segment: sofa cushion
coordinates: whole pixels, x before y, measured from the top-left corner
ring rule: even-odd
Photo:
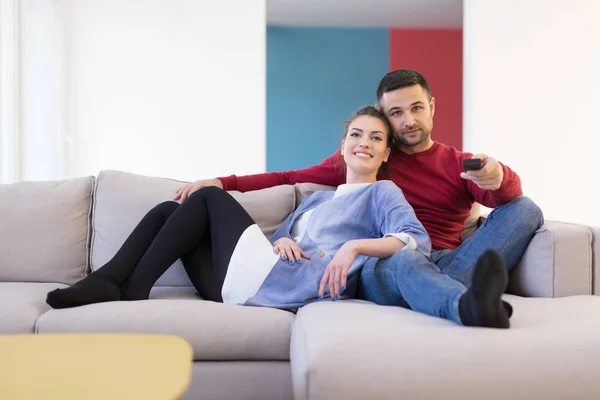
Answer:
[[[58,283],[0,282],[0,334],[12,334],[33,333],[36,319],[41,314],[51,308],[45,303],[46,296],[48,292],[57,288],[63,288],[68,286]]]
[[[93,176],[67,180],[38,182],[22,182],[9,185],[0,185],[0,281],[27,282],[57,282],[72,284],[85,276],[88,254],[88,243]]]
[[[168,289],[154,288],[151,299],[142,301],[126,301],[102,303],[68,309],[50,310],[39,318],[36,327],[38,333],[146,333],[175,334],[187,340],[194,347],[194,360],[289,360],[289,348],[291,328],[295,315],[289,312],[270,308],[247,307],[204,301],[194,296],[190,290],[172,288]]]
[[[113,256],[143,216],[152,208],[161,202],[172,200],[175,193],[185,182],[162,178],[150,177],[118,171],[102,171],[98,176],[94,194],[93,229],[91,251],[91,270],[97,270]],[[286,185],[263,190],[244,193],[230,192],[244,207],[266,235],[270,236],[294,209],[295,195],[293,186]],[[156,286],[187,286],[191,284],[179,259],[157,282]]]
[[[358,301],[324,302],[308,305],[299,311],[292,333],[291,354],[292,375],[296,399],[434,399],[449,398],[467,400],[474,399],[583,399],[596,398],[600,392],[600,381],[597,376],[600,368],[600,298],[595,296],[578,296],[552,299],[526,298],[506,295],[505,299],[512,303],[514,310],[510,330],[462,327],[452,322],[396,307],[385,307]]]

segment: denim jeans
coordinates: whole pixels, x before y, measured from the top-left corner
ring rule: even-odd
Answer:
[[[408,306],[416,311],[454,321],[461,324],[458,308],[458,302],[469,286],[477,259],[488,249],[494,249],[502,255],[509,272],[517,265],[535,232],[543,223],[543,214],[537,205],[527,197],[521,196],[508,203],[494,209],[473,235],[454,250],[434,250],[429,260],[419,252],[412,250],[403,250],[386,259],[371,259],[361,270],[356,297],[382,305]]]

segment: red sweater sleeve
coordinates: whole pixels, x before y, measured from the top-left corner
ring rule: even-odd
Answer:
[[[338,151],[318,164],[304,169],[280,172],[274,172],[242,176],[231,175],[226,177],[217,178],[222,182],[224,190],[235,190],[243,192],[257,190],[280,185],[300,183],[314,183],[332,186],[337,186],[345,182],[345,172],[343,168],[343,161],[340,153]]]
[[[507,203],[511,201],[518,196],[523,195],[521,184],[520,177],[506,165],[501,163],[504,173],[502,184],[498,189],[493,191],[489,190],[484,190],[480,188],[470,180],[467,180],[467,184],[470,192],[474,198],[475,201],[489,208],[494,208]]]

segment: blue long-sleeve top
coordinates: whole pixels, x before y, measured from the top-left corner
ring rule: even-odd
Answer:
[[[320,282],[327,266],[341,247],[349,240],[382,238],[387,235],[394,236],[416,250],[429,257],[431,250],[431,241],[422,224],[418,221],[412,208],[406,200],[400,188],[390,181],[382,180],[364,186],[339,196],[331,191],[317,191],[310,196],[289,216],[268,241],[263,241],[265,252],[270,251],[270,257],[259,257],[266,268],[259,273],[265,279],[257,278],[255,272],[260,268],[244,266],[239,268],[230,268],[223,289],[224,301],[238,299],[234,303],[255,306],[267,306],[286,309],[295,309],[317,300]],[[311,210],[310,218],[297,245],[311,258],[293,265],[273,254],[272,244],[281,237],[291,237],[292,229],[299,217]],[[341,298],[353,297],[359,270],[370,257],[358,254],[349,271],[347,287]],[[231,293],[235,285],[227,282],[231,271],[238,270],[236,280],[238,288],[244,282],[251,282],[259,290],[251,290],[251,295],[242,296],[242,300]],[[255,274],[244,279],[241,275],[249,273]],[[253,249],[255,255],[258,250],[254,244]],[[329,288],[325,297],[329,297]]]

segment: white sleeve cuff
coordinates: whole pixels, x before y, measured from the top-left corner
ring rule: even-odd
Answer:
[[[401,250],[410,249],[414,250],[417,248],[417,244],[414,238],[408,234],[404,233],[389,233],[384,235],[384,237],[394,237],[402,242],[406,244],[406,246]]]

